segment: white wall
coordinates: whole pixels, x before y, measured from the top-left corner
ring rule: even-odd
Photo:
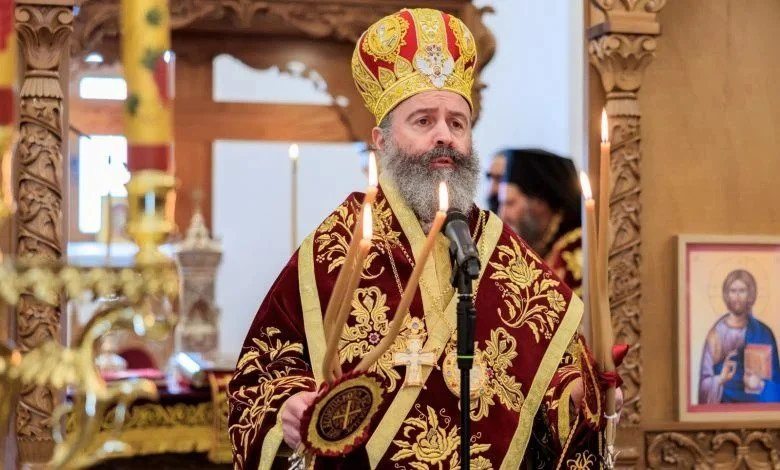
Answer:
[[[484,15],[484,22],[493,33],[497,42],[496,52],[491,61],[482,72],[482,78],[488,87],[482,91],[482,114],[474,130],[475,146],[486,169],[494,153],[506,147],[538,147],[567,156],[575,155],[575,163],[579,165],[580,144],[577,139],[572,139],[571,131],[580,128],[578,121],[572,121],[572,109],[582,109],[576,102],[581,99],[581,66],[580,53],[573,53],[573,45],[582,35],[580,16],[582,2],[567,0],[554,0],[542,2],[530,0],[474,0],[477,6],[491,5],[496,13]]]
[[[270,142],[216,141],[213,147],[213,233],[222,239],[224,250],[223,261],[219,271],[216,288],[216,300],[222,311],[220,342],[221,351],[230,354],[238,353],[256,311],[271,285],[291,255],[291,168],[288,153],[289,143]],[[360,168],[361,159],[357,147],[351,144],[301,144],[299,163],[298,245],[351,191],[364,191],[367,180]]]

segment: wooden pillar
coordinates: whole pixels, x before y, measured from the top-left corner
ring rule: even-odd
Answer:
[[[609,236],[609,291],[616,342],[630,345],[629,353],[619,371],[624,380],[625,405],[622,413],[619,464],[630,466],[636,465],[643,455],[640,425],[642,412],[641,403],[642,374],[641,351],[641,285],[640,281],[641,247],[641,176],[640,165],[642,156],[641,139],[641,115],[638,98],[645,70],[654,58],[660,27],[656,14],[664,7],[666,0],[589,0],[588,49],[589,62],[597,72],[604,93],[595,96],[591,87],[589,122],[591,158],[589,165],[591,174],[598,174],[598,165],[601,106],[606,107],[610,125],[611,155],[611,181],[597,183],[609,185],[610,225]]]
[[[21,260],[39,257],[47,261],[62,258],[64,251],[62,204],[63,162],[66,151],[64,144],[64,130],[67,124],[60,70],[67,70],[61,61],[66,60],[73,20],[73,0],[17,0],[15,19],[24,66],[24,74],[20,95],[20,140],[15,159],[17,169],[15,191],[18,208],[16,215],[16,253]],[[35,468],[49,460],[53,450],[50,416],[61,399],[54,390],[43,387],[28,387],[22,390],[16,416],[18,459],[22,467]],[[61,309],[38,302],[31,296],[23,294],[17,307],[16,318],[16,341],[22,351],[26,352],[46,342],[60,340]]]

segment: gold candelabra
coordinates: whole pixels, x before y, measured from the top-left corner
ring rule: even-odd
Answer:
[[[77,268],[66,264],[6,259],[0,266],[0,302],[15,306],[23,293],[30,294],[42,301],[54,305],[59,304],[62,293],[75,300],[84,296],[112,299],[89,320],[73,347],[66,347],[56,341],[49,342],[23,355],[16,349],[0,344],[0,437],[3,443],[7,436],[10,415],[16,407],[21,389],[28,386],[44,386],[71,391],[72,401],[64,403],[54,410],[52,417],[55,447],[49,468],[83,468],[108,457],[124,455],[129,449],[127,445],[117,440],[109,440],[93,454],[87,454],[85,450],[109,413],[113,413],[115,430],[120,430],[128,407],[137,399],[157,400],[157,388],[153,381],[142,379],[126,379],[107,383],[101,376],[95,364],[99,342],[107,333],[118,330],[129,330],[141,337],[160,339],[172,332],[177,320],[176,315],[169,311],[161,320],[150,310],[149,301],[154,298],[175,298],[178,292],[178,275],[174,263],[159,250],[174,225],[166,217],[165,204],[166,196],[173,187],[173,176],[162,171],[146,170],[133,175],[127,185],[129,202],[128,231],[138,247],[134,266],[129,268]],[[14,137],[0,135],[0,149],[3,186],[0,190],[0,223],[6,221],[15,211],[8,183]],[[71,426],[64,433],[62,423],[67,418]],[[0,460],[6,458],[0,449]]]

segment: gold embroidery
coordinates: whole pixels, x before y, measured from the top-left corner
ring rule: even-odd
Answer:
[[[520,410],[524,401],[521,384],[506,371],[512,367],[512,360],[518,355],[516,351],[517,341],[502,327],[492,331],[484,349],[475,348],[475,362],[472,372],[472,390],[470,406],[471,419],[478,421],[488,416],[490,407],[495,405],[495,396],[508,409],[516,412]],[[448,371],[455,365],[448,367],[445,363],[445,372],[452,372],[453,384],[447,383],[448,387],[455,395],[459,397],[460,383],[459,370]],[[451,341],[448,345],[448,352],[453,354],[456,345]]]
[[[399,449],[390,459],[395,462],[412,459],[408,464],[412,468],[419,470],[428,470],[432,468],[443,469],[445,463],[449,462],[448,469],[460,469],[460,458],[459,447],[460,437],[458,425],[454,425],[449,429],[452,419],[444,414],[443,409],[437,413],[432,407],[427,406],[427,415],[421,411],[419,404],[414,406],[418,413],[418,417],[409,417],[404,421],[403,434],[404,439],[414,439],[410,442],[403,440],[392,441]],[[480,444],[476,442],[481,436],[478,432],[471,440],[470,454],[472,458],[470,462],[472,468],[489,470],[493,468],[491,463],[487,458],[476,455],[488,451],[492,444]],[[440,427],[439,420],[440,415],[444,425]]]
[[[328,269],[328,274],[336,268],[343,264],[350,242],[349,238],[338,231],[334,230],[338,227],[351,234],[355,221],[354,213],[347,208],[347,203],[343,203],[330,215],[325,220],[318,229],[320,235],[316,236],[315,241],[318,246],[319,253],[315,259],[319,262],[329,262]]]
[[[545,398],[547,403],[548,411],[557,411],[558,416],[557,423],[557,430],[560,442],[565,442],[572,428],[570,410],[571,394],[575,381],[569,381],[570,377],[580,375],[580,368],[577,351],[579,347],[578,341],[578,335],[575,335],[569,346],[565,352],[557,371],[558,379],[558,384],[569,382],[562,390],[559,397],[556,398],[556,392],[560,390],[560,387],[550,387],[545,394]]]
[[[511,238],[512,246],[502,245],[498,247],[498,262],[489,263],[495,270],[490,279],[504,282],[496,282],[507,309],[498,309],[499,316],[507,327],[515,328],[527,325],[531,330],[537,342],[540,341],[540,333],[547,339],[551,338],[554,327],[560,320],[560,313],[566,310],[566,303],[561,293],[553,289],[560,284],[543,271],[540,261],[528,250],[522,249],[516,240]],[[521,253],[526,252],[531,259],[530,264]]]
[[[241,387],[230,393],[230,406],[232,410],[238,407],[242,409],[238,422],[229,427],[234,450],[246,450],[255,441],[266,417],[277,412],[284,401],[293,391],[311,387],[314,380],[310,377],[300,374],[308,368],[302,357],[304,345],[275,338],[282,331],[273,327],[268,327],[257,337],[252,340],[255,346],[243,354],[238,363],[235,377],[251,375],[258,385]]]
[[[372,286],[367,288],[360,288],[356,290],[356,294],[352,301],[352,310],[351,315],[355,320],[353,325],[348,325],[344,328],[339,345],[339,358],[342,363],[348,363],[367,354],[377,346],[383,337],[388,334],[389,326],[387,315],[389,308],[386,304],[387,296],[377,287]],[[393,353],[406,349],[407,344],[408,322],[405,323],[396,341],[379,359],[368,371],[377,373],[389,380],[388,392],[394,391],[401,376],[393,366]],[[422,333],[425,336],[424,329]]]
[[[391,61],[397,55],[400,48],[405,41],[404,38],[409,26],[408,22],[400,15],[391,15],[382,19],[370,27],[365,36],[366,40],[363,44],[362,51],[376,59],[387,61]]]
[[[584,452],[576,454],[575,459],[569,459],[566,465],[569,470],[588,470],[592,469],[596,461],[595,456],[586,450]]]
[[[582,301],[577,297],[572,297],[561,323],[548,345],[535,376],[527,393],[526,398],[519,413],[520,417],[511,442],[500,468],[504,470],[520,468],[531,434],[532,423],[547,390],[550,382],[561,361],[572,338],[576,333],[582,317],[583,309]]]
[[[315,242],[317,246],[316,262],[320,263],[328,262],[327,272],[329,273],[343,264],[349,247],[351,234],[355,223],[355,214],[359,213],[360,207],[356,201],[344,202],[321,224],[316,233]],[[390,250],[400,245],[400,232],[392,229],[393,214],[386,201],[382,199],[374,203],[373,233],[372,244],[375,248],[371,250],[364,261],[362,278],[370,280],[379,277],[384,271],[384,267],[380,267],[376,272],[371,272],[372,263],[383,254],[389,255]]]
[[[365,104],[375,117],[377,124],[399,103],[410,96],[428,90],[446,89],[461,95],[472,105],[471,93],[474,77],[476,46],[473,36],[462,21],[452,16],[445,24],[443,13],[428,9],[405,9],[405,15],[394,14],[379,20],[362,35],[353,53],[351,63],[355,84],[362,96]],[[379,76],[379,67],[394,63],[395,80]],[[459,63],[455,74],[456,65],[448,43],[448,30],[455,35],[454,48],[458,50]],[[415,38],[416,46],[411,51],[403,47],[410,36]]]
[[[581,239],[582,235],[582,228],[577,228],[568,232],[558,239],[552,247],[547,259],[551,261],[556,259],[559,254],[565,263],[565,268],[559,277],[563,278],[565,275],[565,271],[571,272],[573,278],[578,281],[582,281],[583,253],[582,249],[578,247],[573,250],[563,250],[565,248]]]
[[[461,55],[458,62],[462,62],[461,67],[463,67],[463,63],[468,62],[476,57],[476,47],[474,39],[471,33],[467,28],[463,27],[463,23],[458,20],[454,17],[450,17],[449,25],[452,31],[459,49],[460,49]]]
[[[561,255],[566,264],[566,269],[572,273],[572,277],[576,280],[582,280],[583,252],[581,248],[577,248],[576,250],[572,251],[564,251]]]

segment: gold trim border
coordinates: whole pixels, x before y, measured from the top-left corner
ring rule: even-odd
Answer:
[[[320,385],[324,380],[322,368],[326,347],[322,312],[314,270],[314,232],[305,238],[299,250],[298,263],[299,289],[308,351],[315,382]]]
[[[571,431],[571,423],[570,408],[571,392],[576,382],[573,381],[566,386],[559,399],[558,404],[558,428],[559,440],[561,443],[566,442]]]
[[[500,467],[501,470],[515,469],[520,467],[530,438],[534,417],[556,370],[573,336],[577,332],[583,313],[583,301],[573,294],[562,323],[551,341],[547,349],[524,402],[520,411],[519,424],[514,434],[506,456]]]
[[[409,387],[400,389],[366,446],[367,453],[371,467],[374,468],[378,465],[420,394],[422,387]],[[402,228],[409,239],[414,253],[418,253],[425,239],[425,235],[411,210],[404,204],[392,183],[380,177],[380,183],[393,212],[400,221]],[[503,224],[495,214],[490,213],[485,229],[485,252],[480,254],[482,269],[475,283],[479,283],[498,242],[503,229]],[[444,346],[451,336],[453,329],[448,325],[438,325],[445,322],[439,318],[435,327],[428,326],[429,338],[424,347],[427,350],[438,349],[437,362],[443,352]],[[449,319],[451,325],[455,324],[456,317],[457,297],[453,296],[443,314]],[[439,286],[434,282],[436,275],[434,263],[426,263],[423,276],[430,285]],[[431,319],[426,313],[436,305],[423,288],[421,292],[427,321]],[[428,367],[423,373],[423,384],[428,378],[432,369]]]
[[[305,238],[298,252],[298,270],[299,288],[308,352],[313,374],[317,384],[322,383],[323,377],[321,368],[325,351],[325,343],[323,321],[314,272],[313,241],[313,233]],[[284,404],[279,409],[275,426],[270,429],[263,440],[259,470],[269,470],[273,464],[283,440],[281,417]]]

